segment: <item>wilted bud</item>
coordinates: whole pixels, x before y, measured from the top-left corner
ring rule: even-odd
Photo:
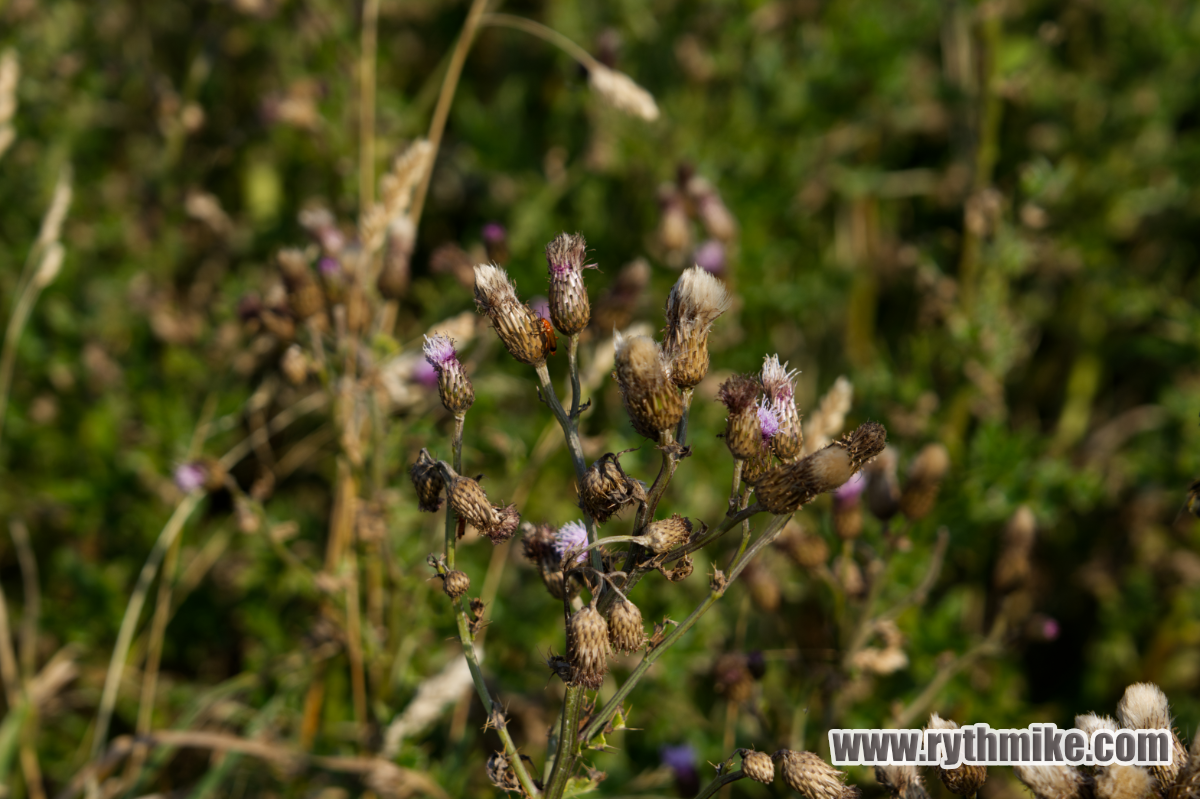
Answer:
[[[520,794],[524,793],[510,760],[504,752],[498,751],[489,756],[486,766],[487,774],[490,781],[496,788],[507,793],[511,792]]]
[[[894,797],[898,799],[930,799],[915,765],[876,765],[875,770],[876,780]]]
[[[418,495],[419,503],[419,509],[426,512],[435,512],[441,508],[443,502],[442,493],[444,486],[443,476],[436,460],[433,459],[427,449],[423,448],[420,452],[416,461],[410,469],[410,476]]]
[[[682,417],[683,411],[682,399],[677,389],[668,377],[658,345],[652,340],[644,336],[627,337],[614,333],[615,357],[615,376],[628,414],[636,432],[656,442],[660,441],[660,431],[673,429]]]
[[[496,511],[500,522],[494,527],[481,530],[481,532],[491,540],[493,544],[498,545],[507,541],[513,537],[520,523],[520,514],[512,503],[506,506],[496,506]]]
[[[279,267],[288,291],[289,305],[294,316],[302,322],[324,310],[324,298],[323,293],[310,268],[308,260],[299,249],[286,249],[279,252],[277,258]]]
[[[1018,779],[1030,789],[1038,799],[1081,799],[1086,795],[1085,790],[1086,783],[1082,774],[1072,766],[1056,764],[1052,765],[1014,765],[1013,770]]]
[[[935,504],[941,483],[947,473],[950,463],[948,451],[943,445],[934,443],[924,447],[913,461],[900,500],[900,511],[909,519],[915,521],[923,518],[931,512]]]
[[[286,379],[295,386],[303,385],[306,381],[309,373],[309,365],[308,360],[299,345],[293,344],[288,347],[281,359],[280,368]]]
[[[380,293],[385,299],[396,300],[404,296],[409,284],[411,271],[411,258],[415,244],[415,229],[412,219],[407,215],[396,216],[389,224],[387,228],[381,267],[377,281],[377,287]]]
[[[562,558],[558,552],[555,528],[550,525],[543,524],[535,526],[526,522],[522,527],[524,531],[522,542],[525,556],[535,564],[548,591],[554,599],[562,601],[565,590],[572,598],[579,593],[579,583],[574,579],[565,578],[562,569]]]
[[[761,373],[761,381],[771,408],[777,420],[778,430],[771,438],[770,444],[777,457],[785,463],[798,459],[803,454],[803,435],[801,423],[794,401],[794,380],[798,370],[787,370],[787,364],[780,364],[777,354],[765,358]]]
[[[1028,506],[1021,504],[1010,519],[1005,529],[1000,553],[993,576],[994,586],[1001,592],[1011,591],[1027,583],[1031,570],[1031,556],[1036,534],[1036,519]]]
[[[985,783],[987,776],[987,770],[985,766],[963,763],[954,769],[938,768],[939,776],[944,786],[952,793],[963,797],[975,796]],[[958,729],[957,723],[951,720],[943,719],[934,712],[930,718],[927,729],[938,729],[951,730]]]
[[[467,593],[470,587],[470,580],[467,574],[459,570],[451,570],[440,576],[443,578],[443,587],[444,593],[452,599],[458,599]]]
[[[735,459],[746,460],[760,456],[763,451],[763,440],[756,402],[760,389],[759,383],[752,378],[744,375],[735,375],[720,385],[717,398],[728,410],[727,424],[724,441]]]
[[[763,752],[741,749],[737,751],[742,760],[742,771],[751,779],[767,785],[773,783],[775,770],[774,763],[769,755]]]
[[[664,348],[670,363],[670,375],[673,382],[681,388],[692,388],[704,378],[709,369],[708,336],[713,322],[730,308],[732,300],[721,281],[698,266],[694,266],[683,272],[669,295],[666,308],[667,325],[664,341]]]
[[[789,750],[780,750],[771,757],[779,764],[785,785],[811,799],[853,799],[859,796],[857,788],[845,785],[846,775],[823,761],[819,756],[811,752],[797,752]]]
[[[742,653],[725,653],[716,660],[713,669],[716,691],[725,695],[728,700],[737,703],[743,702],[750,698],[754,688],[755,680],[748,667],[747,658]]]
[[[520,521],[520,516],[513,505],[503,506],[493,506],[480,485],[473,479],[455,474],[443,463],[439,465],[449,473],[448,497],[455,513],[496,544],[509,540],[515,533]]]
[[[423,350],[426,361],[437,371],[439,393],[443,406],[454,415],[460,417],[468,411],[474,400],[473,386],[457,356],[453,339],[441,334],[435,334],[431,337],[426,336]]]
[[[494,264],[483,264],[475,266],[475,298],[478,309],[489,316],[498,335],[510,353],[520,362],[535,365],[544,363],[546,358],[546,346],[539,317],[527,306],[518,300],[514,286],[504,270]]]
[[[585,265],[586,243],[583,235],[562,233],[546,246],[546,253],[550,274],[549,296],[550,318],[556,328],[565,335],[577,334],[587,326],[590,318],[590,306],[587,291],[582,278],[582,270],[595,265]]]
[[[640,650],[646,642],[642,613],[634,604],[624,597],[618,597],[611,609],[608,622],[608,631],[610,644],[614,651],[629,652]]]
[[[647,524],[642,533],[640,543],[647,548],[658,554],[664,553],[688,541],[692,531],[691,521],[675,513],[671,518],[651,522]]]
[[[866,481],[865,496],[866,505],[872,514],[883,522],[891,519],[899,509],[900,492],[897,474],[897,456],[895,450],[886,446],[878,457],[863,468]]]
[[[886,444],[886,430],[879,423],[869,422],[860,426],[850,434],[801,460],[776,467],[755,481],[755,490],[760,502],[764,504],[769,512],[776,514],[790,514],[822,493],[835,489],[847,482],[864,464],[880,452]]]
[[[619,455],[612,453],[605,453],[585,473],[580,485],[579,492],[581,506],[597,523],[602,523],[618,512],[626,505],[635,501],[644,502],[647,497],[642,483],[628,476],[619,464]]]
[[[1155,683],[1134,683],[1127,687],[1117,706],[1117,719],[1124,728],[1139,730],[1172,730],[1172,722],[1167,697]],[[1150,772],[1162,786],[1170,786],[1174,784],[1181,768],[1187,759],[1187,753],[1176,735],[1171,731],[1172,761],[1169,765],[1150,766]]]
[[[608,626],[604,619],[596,609],[593,602],[572,615],[568,624],[567,638],[568,658],[572,668],[570,684],[595,689],[600,687],[607,669],[608,641]]]

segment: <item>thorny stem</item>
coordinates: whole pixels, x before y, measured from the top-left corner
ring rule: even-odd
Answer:
[[[567,782],[574,770],[574,766],[579,754],[580,737],[578,733],[579,720],[585,696],[585,688],[581,685],[568,685],[564,701],[557,751],[549,783],[546,788],[546,796],[550,799],[558,799],[562,794]]]
[[[698,794],[695,799],[706,799],[716,795],[719,790],[724,786],[744,778],[746,776],[743,770],[740,769],[717,777]]]
[[[707,597],[655,647],[646,653],[642,660],[618,690],[595,716],[579,737],[582,741],[588,742],[598,734],[617,711],[621,704],[657,659],[686,633],[721,597],[751,559],[764,547],[773,541],[790,518],[791,514],[774,517],[764,530],[760,537],[733,566],[723,585],[713,587]]]

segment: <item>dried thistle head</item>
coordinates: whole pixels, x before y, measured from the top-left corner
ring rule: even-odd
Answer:
[[[1013,765],[1014,773],[1034,794],[1037,799],[1082,799],[1085,795],[1085,781],[1083,776],[1076,768],[1066,765],[1055,764],[1051,765]]]
[[[728,410],[725,443],[735,459],[746,460],[757,457],[763,452],[763,436],[756,402],[761,388],[757,380],[747,375],[734,375],[720,385],[717,398]]]
[[[794,402],[794,380],[798,370],[788,370],[786,363],[780,364],[778,355],[772,355],[765,358],[761,373],[761,382],[771,409],[777,418],[778,430],[771,440],[771,445],[774,452],[782,461],[787,462],[797,459],[803,454],[803,433],[800,419]]]
[[[442,493],[445,486],[442,473],[436,460],[432,458],[427,449],[422,448],[416,461],[410,469],[410,476],[418,495],[419,503],[419,509],[426,512],[435,512],[441,508],[443,502]]]
[[[602,684],[607,668],[607,658],[609,649],[608,634],[608,625],[596,608],[594,601],[573,614],[568,622],[567,641],[567,658],[571,665],[570,684],[596,689]]]
[[[774,779],[775,771],[774,762],[769,755],[764,752],[743,749],[739,749],[737,753],[741,756],[743,772],[751,779],[764,784],[771,784]]]
[[[583,235],[562,233],[546,246],[546,255],[550,273],[549,296],[550,318],[556,328],[565,335],[574,335],[585,329],[590,319],[590,305],[587,291],[582,278],[582,270],[595,265],[584,265],[586,254],[586,242]]]
[[[1114,764],[1098,768],[1094,780],[1094,792],[1097,799],[1142,799],[1158,795],[1156,780],[1147,769],[1134,765]]]
[[[496,751],[489,757],[486,767],[488,778],[495,787],[505,792],[524,793],[508,756],[503,751]]]
[[[520,514],[512,503],[506,506],[498,506],[494,508],[499,518],[499,523],[493,527],[480,530],[491,540],[493,544],[498,545],[507,541],[513,537],[520,523]]]
[[[928,799],[928,794],[924,787],[920,774],[916,766],[910,765],[876,765],[875,770],[875,778],[892,796],[898,799]]]
[[[534,525],[527,522],[521,526],[524,532],[522,542],[525,556],[537,567],[544,584],[553,598],[561,601],[564,597],[564,592],[569,593],[572,598],[579,593],[579,583],[574,579],[569,579],[564,576],[562,569],[562,559],[557,548],[555,527],[547,524]]]
[[[1155,683],[1134,683],[1127,687],[1117,706],[1117,719],[1124,728],[1146,730],[1159,729],[1171,730],[1172,762],[1168,764],[1151,766],[1149,771],[1163,788],[1174,784],[1187,757],[1186,751],[1172,729],[1172,720],[1167,697]]]
[[[955,769],[938,768],[939,777],[947,790],[959,796],[975,796],[987,779],[987,770],[985,766],[962,763]],[[937,714],[932,713],[926,729],[956,730],[959,726],[953,720],[943,719]]]
[[[805,751],[780,750],[771,757],[779,764],[782,776],[786,785],[809,799],[854,799],[860,795],[858,789],[845,784],[846,775],[827,763],[814,753]]]
[[[443,590],[446,595],[452,599],[457,599],[465,595],[468,591],[470,587],[470,581],[469,577],[466,573],[459,570],[451,570],[442,575],[438,575],[443,579]]]
[[[627,505],[636,501],[644,502],[647,497],[642,483],[628,476],[619,464],[619,454],[605,453],[585,473],[579,487],[580,506],[598,523],[605,522]]]
[[[769,471],[754,482],[757,497],[771,513],[782,514],[791,513],[820,494],[834,489],[844,484],[868,461],[880,452],[886,444],[886,430],[879,423],[867,422],[841,439],[796,462],[781,465]]]
[[[1111,717],[1098,715],[1093,713],[1076,715],[1074,723],[1075,728],[1080,730],[1090,737],[1096,731],[1104,730],[1115,732],[1119,729],[1117,724]]]
[[[1020,505],[1006,526],[1001,547],[1001,551],[993,575],[994,586],[1001,592],[1011,591],[1026,584],[1031,574],[1031,557],[1036,535],[1036,519],[1031,509],[1025,505]]]
[[[471,478],[451,473],[448,485],[448,496],[454,512],[472,526],[481,531],[492,528],[500,524],[500,517],[477,481]]]
[[[669,518],[650,522],[641,533],[641,544],[657,554],[662,554],[688,541],[693,528],[691,522],[677,513]]]
[[[921,520],[932,511],[942,482],[950,466],[949,454],[945,446],[937,443],[926,445],[918,454],[911,466],[900,499],[900,511],[910,520]]]
[[[636,432],[656,442],[660,440],[661,431],[673,429],[682,417],[683,405],[679,392],[668,376],[659,346],[650,338],[643,336],[627,337],[614,333],[615,359],[615,376],[628,414]]]
[[[432,336],[425,336],[423,350],[426,361],[437,371],[439,393],[443,406],[455,416],[463,416],[474,402],[474,393],[472,384],[457,356],[453,339],[441,333],[436,333]]]
[[[494,264],[475,265],[475,297],[478,310],[488,315],[498,335],[510,353],[520,362],[535,365],[544,364],[547,354],[540,319],[528,306],[521,303],[517,297],[515,287],[505,271]]]
[[[642,614],[635,604],[624,597],[619,596],[611,608],[608,623],[609,642],[614,651],[623,652],[632,652],[643,648],[646,643],[646,638]]]
[[[666,308],[667,324],[663,346],[670,363],[671,380],[680,388],[692,388],[704,378],[709,368],[708,337],[713,322],[730,308],[732,300],[721,281],[697,265],[683,272],[669,295]]]
[[[277,254],[277,261],[288,292],[288,302],[293,315],[302,322],[324,310],[324,295],[310,267],[309,260],[300,249],[284,249]]]
[[[864,468],[866,482],[865,493],[865,500],[868,508],[873,515],[882,521],[890,520],[899,509],[900,491],[897,475],[897,456],[895,450],[887,446],[878,456]]]
[[[1200,735],[1193,736],[1190,754],[1186,756],[1183,764],[1168,795],[1168,799],[1200,799]]]

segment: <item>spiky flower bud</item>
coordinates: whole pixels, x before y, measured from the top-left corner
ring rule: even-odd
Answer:
[[[453,511],[495,544],[503,543],[513,536],[520,522],[520,517],[514,505],[502,506],[493,506],[483,490],[476,480],[456,474],[443,463],[439,463],[439,467],[445,472],[444,480],[448,474],[448,488],[447,492]]]
[[[697,265],[684,271],[669,295],[666,308],[667,326],[663,347],[669,358],[672,381],[681,388],[692,388],[704,378],[709,369],[708,336],[713,322],[730,308],[732,300],[721,281]]]
[[[475,265],[475,298],[478,309],[489,316],[498,335],[510,353],[520,362],[535,365],[543,364],[546,359],[546,347],[540,319],[534,311],[519,301],[514,285],[504,270],[493,264]]]
[[[1172,722],[1167,697],[1155,683],[1134,683],[1127,687],[1117,706],[1117,719],[1123,727],[1131,729],[1153,730],[1172,729]],[[1164,788],[1174,784],[1182,766],[1187,761],[1187,753],[1176,735],[1171,731],[1172,760],[1169,765],[1150,766],[1150,772]]]
[[[911,521],[922,519],[932,511],[943,479],[950,466],[949,453],[943,445],[935,443],[928,445],[922,449],[912,463],[900,500],[900,511]]]
[[[1074,767],[1065,765],[1055,764],[1053,765],[1014,765],[1013,772],[1034,794],[1037,799],[1081,799],[1085,794],[1085,781],[1083,775]]]
[[[647,498],[643,484],[627,475],[619,464],[619,454],[607,453],[600,457],[585,473],[579,488],[580,506],[598,523],[605,522],[625,506],[635,501],[644,502]]]
[[[506,506],[496,506],[495,509],[499,518],[499,523],[494,527],[481,530],[494,544],[498,545],[507,541],[513,537],[520,523],[520,514],[512,503]]]
[[[568,624],[567,639],[567,657],[572,669],[569,683],[594,689],[599,688],[603,681],[607,669],[608,643],[608,626],[604,619],[596,609],[594,601],[572,615]]]
[[[288,291],[288,301],[293,314],[296,318],[303,321],[323,311],[324,307],[324,298],[323,293],[310,268],[308,260],[299,249],[283,249],[277,256],[278,264]]]
[[[894,797],[898,799],[929,799],[929,795],[924,787],[919,771],[915,765],[876,765],[875,770],[876,780]]]
[[[442,474],[437,461],[433,459],[427,449],[423,448],[420,452],[416,461],[410,469],[410,476],[417,493],[419,501],[419,510],[427,512],[435,512],[440,509],[443,503],[442,492],[445,486]]]
[[[952,769],[938,768],[939,777],[947,790],[959,796],[974,796],[981,788],[987,779],[987,770],[985,766],[965,763],[961,763],[957,768]],[[951,720],[941,718],[938,714],[934,713],[930,718],[927,729],[940,729],[951,730],[958,729],[957,723]]]
[[[835,489],[847,482],[864,464],[880,452],[886,444],[886,430],[879,423],[869,422],[859,426],[856,430],[801,460],[776,467],[754,482],[757,496],[770,512],[776,514],[790,514],[822,493]]]
[[[504,752],[497,751],[490,756],[486,765],[486,769],[489,780],[497,789],[507,792],[524,793],[510,760]]]
[[[556,328],[565,335],[577,334],[586,327],[590,319],[590,305],[587,291],[582,278],[582,269],[595,266],[584,264],[586,253],[586,243],[583,235],[562,233],[546,246],[546,254],[550,273],[549,296],[550,318]]]
[[[900,491],[897,475],[897,456],[895,450],[888,446],[878,456],[864,468],[866,482],[865,495],[866,505],[872,514],[883,522],[891,519],[899,509]]]
[[[470,587],[470,580],[467,574],[459,570],[451,570],[442,575],[444,593],[452,599],[457,599],[466,594]]]
[[[651,522],[646,526],[641,534],[641,544],[655,553],[662,554],[689,540],[693,528],[691,522],[677,513],[669,518]]]
[[[770,450],[764,448],[754,457],[744,460],[743,464],[742,479],[748,484],[753,485],[775,466]]]
[[[794,380],[798,370],[788,370],[786,363],[780,364],[777,354],[765,358],[761,373],[761,382],[771,408],[774,412],[778,423],[778,430],[770,442],[773,451],[782,461],[789,462],[799,458],[803,451],[803,432],[800,418],[795,405],[794,394]]]
[[[623,652],[632,652],[640,649],[645,645],[646,641],[642,615],[638,607],[624,597],[618,597],[611,609],[608,621],[609,641],[613,650]]]
[[[857,788],[845,785],[846,775],[828,764],[814,753],[805,751],[780,750],[771,757],[780,764],[782,776],[786,785],[810,799],[851,799],[859,795]]]
[[[742,749],[738,751],[742,760],[742,770],[746,776],[763,784],[771,784],[774,779],[775,770],[774,763],[769,755],[763,752]]]
[[[682,399],[676,387],[668,377],[659,346],[650,338],[643,336],[627,337],[614,333],[615,359],[615,376],[628,414],[636,432],[656,442],[660,441],[660,431],[673,429],[683,415]]]
[[[438,332],[432,336],[426,336],[423,347],[425,359],[437,372],[439,393],[443,406],[454,415],[463,416],[474,402],[473,386],[457,356],[454,346],[454,340]]]
[[[1031,509],[1025,505],[1020,505],[1010,519],[1005,529],[1000,553],[993,575],[994,586],[1000,591],[1007,592],[1020,587],[1028,581],[1031,571],[1031,556],[1036,534],[1036,519]]]
[[[727,425],[725,435],[725,443],[735,459],[746,460],[759,456],[763,449],[763,436],[755,402],[760,390],[760,384],[754,379],[745,375],[735,375],[721,384],[716,398],[728,409]]]

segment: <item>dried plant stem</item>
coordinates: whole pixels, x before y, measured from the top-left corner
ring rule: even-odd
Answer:
[[[707,799],[715,795],[725,786],[744,778],[746,776],[743,770],[740,769],[720,776],[715,779],[708,785],[703,788],[699,794],[697,794],[696,799]]]
[[[581,392],[580,378],[578,364],[578,352],[579,334],[574,334],[569,337],[568,348],[568,356],[570,376],[572,390],[570,419],[577,420],[580,414]]]
[[[653,649],[649,650],[624,683],[596,715],[580,735],[581,741],[588,742],[600,732],[616,712],[621,704],[657,659],[686,633],[720,598],[753,557],[776,538],[791,517],[790,513],[784,516],[776,516],[767,524],[759,538],[732,567],[723,586],[714,586],[707,597]]]
[[[430,165],[415,191],[410,215],[414,229],[418,229],[433,171],[433,165],[436,159],[450,110],[464,64],[487,5],[487,0],[473,0],[448,66],[440,91],[427,138],[432,146]]]
[[[598,66],[598,62],[585,50],[566,36],[551,28],[528,18],[502,13],[489,13],[482,17],[479,24],[494,27],[504,27],[521,31],[541,39],[561,49],[589,70]]]
[[[456,546],[454,516],[448,509],[446,515],[445,538],[445,556],[447,567],[451,569],[455,568],[455,558]],[[465,417],[459,414],[455,419],[455,428],[452,443],[452,449],[453,465],[456,473],[461,473],[462,467],[462,452],[463,430]]]
[[[359,207],[364,212],[372,206],[374,183],[376,71],[379,0],[364,0],[362,14],[362,25],[360,41],[359,72]]]

